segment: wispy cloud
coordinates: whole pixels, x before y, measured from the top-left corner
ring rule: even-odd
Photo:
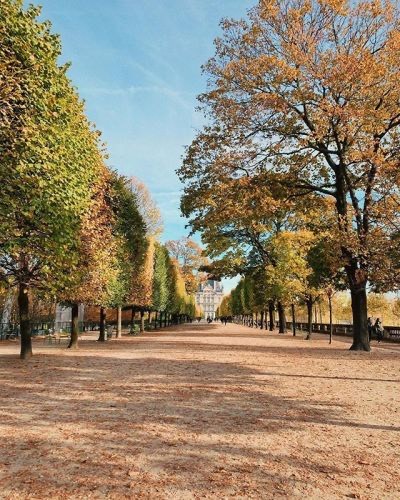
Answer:
[[[192,102],[185,98],[186,93],[174,90],[166,86],[152,85],[147,86],[131,86],[124,88],[95,87],[83,89],[84,93],[88,94],[92,94],[114,96],[122,96],[133,95],[143,93],[152,93],[164,96],[179,105],[186,110],[191,112],[194,111],[194,106]]]

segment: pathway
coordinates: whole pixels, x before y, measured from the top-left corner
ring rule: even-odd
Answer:
[[[11,343],[0,343],[0,499],[116,498],[255,498],[400,498],[400,429],[399,408],[400,354],[394,350],[376,349],[371,353],[351,353],[346,343],[338,341],[329,347],[326,339],[316,339],[311,342],[234,325],[192,324],[109,342],[103,345],[91,340],[83,341],[78,351],[35,343],[35,357],[25,364],[17,359],[18,346]]]

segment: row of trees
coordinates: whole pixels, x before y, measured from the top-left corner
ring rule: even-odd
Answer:
[[[275,328],[277,318],[280,332],[284,332],[286,328],[286,304],[281,310],[276,300],[263,297],[259,300],[257,283],[250,276],[241,279],[238,285],[227,295],[223,299],[217,311],[217,316],[231,318],[246,324],[254,324],[271,331]],[[346,292],[336,292],[329,288],[320,290],[320,295],[315,295],[315,299],[311,308],[306,296],[299,296],[291,304],[288,312],[294,334],[296,330],[292,326],[297,322],[308,324],[307,339],[311,339],[313,323],[349,323],[351,319],[351,300]],[[379,318],[387,325],[398,325],[400,320],[400,299],[379,294],[370,293],[368,297],[368,315],[374,319]],[[277,316],[277,312],[282,313]]]
[[[51,32],[50,22],[38,22],[39,9],[34,7],[24,8],[22,0],[0,0],[0,152],[1,156],[0,179],[2,190],[0,201],[0,281],[4,289],[18,289],[21,341],[21,359],[32,355],[30,324],[30,298],[34,295],[49,303],[62,302],[72,307],[72,331],[70,347],[76,347],[78,336],[78,303],[101,307],[100,340],[104,340],[105,308],[130,305],[140,311],[153,310],[194,316],[194,303],[186,292],[184,282],[177,264],[171,260],[166,249],[157,240],[161,230],[159,213],[144,186],[135,179],[129,181],[107,167],[105,149],[100,139],[100,134],[85,116],[84,107],[67,75],[68,66],[58,65],[61,47],[59,38]]]
[[[253,281],[256,304],[262,306],[275,302],[282,317],[284,307],[304,299],[310,308],[322,290],[349,289],[351,297],[354,335],[352,350],[370,350],[367,323],[367,289],[381,292],[397,290],[400,283],[400,176],[399,161],[400,103],[399,58],[400,39],[399,12],[396,2],[303,0],[262,0],[250,11],[247,20],[222,20],[223,35],[215,41],[216,53],[203,68],[208,78],[208,89],[199,99],[209,122],[193,141],[178,172],[185,188],[182,204],[183,214],[189,217],[193,230],[201,232],[209,256],[216,260],[211,269],[215,274],[230,276],[240,274]]]

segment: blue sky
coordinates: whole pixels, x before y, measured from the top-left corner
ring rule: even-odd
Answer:
[[[54,32],[61,34],[64,60],[73,62],[69,74],[86,104],[87,114],[102,132],[110,155],[109,163],[125,175],[135,175],[146,183],[163,214],[165,229],[163,240],[176,239],[188,233],[179,212],[179,200],[181,187],[174,170],[179,167],[184,149],[190,142],[203,121],[202,116],[195,112],[196,96],[205,89],[205,77],[201,75],[201,65],[214,53],[213,40],[220,33],[219,22],[222,17],[242,18],[256,0],[41,0],[33,3],[42,5],[42,18],[51,20]]]

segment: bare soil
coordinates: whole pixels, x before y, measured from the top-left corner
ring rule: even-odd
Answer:
[[[229,498],[248,499],[290,498],[325,499],[335,498],[388,499],[400,498],[400,351],[397,345],[375,347],[371,353],[350,352],[348,341],[336,340],[331,347],[321,335],[310,341],[234,325],[192,324],[100,344],[94,338],[82,341],[78,351],[68,351],[65,345],[46,345],[39,341],[34,344],[35,356],[27,362],[18,360],[18,345],[10,341],[0,343],[0,499],[122,499],[126,498],[155,499]]]

